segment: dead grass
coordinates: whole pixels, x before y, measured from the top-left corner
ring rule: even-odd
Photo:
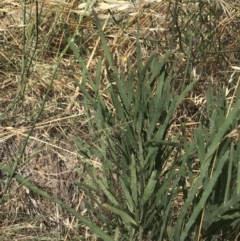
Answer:
[[[136,68],[136,30],[139,29],[144,61],[154,52],[158,54],[160,59],[169,50],[173,50],[172,62],[177,61],[175,72],[177,83],[187,82],[192,77],[200,79],[198,84],[180,107],[176,115],[176,123],[171,134],[178,131],[178,127],[181,121],[187,125],[189,138],[191,138],[194,128],[198,122],[200,115],[204,113],[205,92],[209,83],[213,83],[216,93],[225,86],[230,88],[229,97],[238,77],[237,73],[231,76],[234,71],[228,67],[234,65],[239,66],[239,6],[232,1],[226,2],[219,0],[209,8],[200,8],[199,3],[193,4],[183,1],[176,6],[173,1],[154,1],[150,4],[146,1],[132,2],[108,1],[98,1],[94,6],[102,22],[105,26],[104,32],[115,61],[116,66],[122,70],[126,69],[123,58],[128,58],[132,64],[132,68]],[[23,30],[22,9],[23,5],[16,1],[8,0],[0,2],[0,75],[1,79],[0,98],[0,146],[1,162],[12,167],[20,151],[35,118],[39,110],[53,75],[53,68],[59,55],[67,44],[63,31],[63,21],[67,22],[72,35],[78,23],[79,15],[83,14],[84,3],[78,9],[78,2],[73,0],[65,1],[38,1],[39,37],[29,76],[24,78],[24,83],[20,84],[21,80],[21,70],[23,47]],[[99,162],[92,160],[84,160],[79,156],[71,138],[71,134],[89,139],[86,118],[81,101],[81,91],[75,86],[72,75],[81,81],[81,69],[69,50],[64,56],[45,104],[44,110],[37,122],[29,140],[19,167],[18,172],[39,187],[68,204],[85,215],[84,207],[81,202],[84,196],[72,183],[82,180],[76,168],[83,168],[84,161],[90,162],[97,167],[102,168]],[[1,205],[0,220],[0,240],[7,240],[57,240],[96,240],[89,230],[82,226],[67,213],[55,205],[45,200],[13,181],[5,203]],[[98,58],[105,59],[96,28],[91,12],[89,11],[80,25],[76,42],[93,76]],[[35,32],[36,5],[28,0],[27,5],[28,15],[26,29],[27,37],[25,45],[30,55],[34,53],[36,37]],[[190,61],[193,71],[184,77],[189,45],[193,46]],[[103,67],[102,74],[102,89],[103,93],[106,86],[106,74]],[[2,172],[0,195],[5,190],[5,176]],[[24,92],[22,98],[18,98],[24,86]],[[191,17],[191,11],[197,14]]]

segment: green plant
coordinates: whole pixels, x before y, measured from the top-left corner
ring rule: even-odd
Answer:
[[[102,44],[109,66],[107,70],[109,84],[108,95],[111,100],[112,106],[108,106],[99,91],[102,63],[100,59],[98,63],[95,80],[91,76],[75,44],[71,43],[71,37],[66,33],[71,47],[82,68],[82,83],[76,82],[84,95],[84,104],[88,119],[88,125],[92,140],[91,144],[78,137],[73,137],[81,153],[87,158],[97,157],[102,165],[102,169],[98,170],[91,166],[86,166],[86,173],[80,173],[84,178],[84,183],[77,183],[85,192],[92,202],[86,202],[90,216],[94,214],[104,223],[104,227],[115,240],[144,240],[148,237],[154,240],[162,240],[165,234],[167,225],[171,220],[171,204],[179,190],[179,175],[176,171],[178,156],[183,145],[177,141],[178,136],[174,137],[173,141],[167,141],[167,135],[172,121],[173,115],[186,94],[195,85],[194,80],[185,88],[180,96],[175,96],[172,88],[174,80],[173,74],[168,67],[168,59],[170,54],[166,54],[163,60],[159,61],[155,53],[143,65],[139,41],[137,44],[137,74],[128,67],[128,73],[119,73],[114,65],[96,14],[95,16]],[[89,94],[86,82],[90,85],[94,94]]]

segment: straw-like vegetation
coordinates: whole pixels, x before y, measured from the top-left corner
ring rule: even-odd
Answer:
[[[0,5],[0,77],[1,81],[0,110],[0,240],[145,240],[238,240],[240,231],[240,168],[239,155],[240,151],[239,134],[240,118],[239,67],[239,1],[210,1],[115,1],[111,0],[86,2],[73,0],[63,1],[1,0]]]

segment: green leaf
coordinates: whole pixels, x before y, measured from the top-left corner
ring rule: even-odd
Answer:
[[[147,184],[142,197],[141,201],[141,205],[144,205],[149,199],[154,191],[157,181],[156,180],[157,171],[153,171],[148,182],[148,184]]]
[[[100,85],[101,81],[101,77],[102,63],[101,59],[99,59],[96,70],[96,79],[95,77],[96,81],[96,85],[93,85],[92,87],[96,86],[95,87],[95,89],[94,90],[97,98],[99,95]]]
[[[228,168],[227,173],[227,180],[225,180],[226,182],[226,187],[224,195],[224,203],[226,203],[230,196],[230,188],[232,177],[233,160],[237,157],[235,156],[234,155],[234,147],[232,144],[230,150],[230,155]]]
[[[136,173],[137,172],[136,168],[136,164],[134,156],[132,156],[131,161],[132,159],[130,168],[131,176],[131,180],[130,187],[132,194],[132,196],[135,206],[139,205],[138,204],[138,183]]]
[[[142,72],[145,76],[146,74],[147,73],[150,66],[150,64],[154,63],[157,59],[157,56],[154,52],[147,60],[147,61],[143,67]],[[158,71],[161,71],[161,67],[163,66],[159,65],[161,66],[156,66],[158,67]],[[140,50],[139,50],[140,52],[142,51]],[[141,56],[140,59],[141,61]],[[155,74],[156,76],[156,71]],[[151,78],[150,81],[151,83]]]
[[[201,126],[199,126],[195,131],[196,142],[197,146],[199,159],[201,164],[203,163],[205,156],[205,152],[206,154],[204,143],[205,139],[203,135],[203,131]]]
[[[237,168],[238,166],[237,173],[237,182],[236,180],[237,184],[237,194],[240,195],[240,164],[239,155],[238,157],[237,161],[238,159]],[[238,142],[238,146],[240,146],[239,144]]]
[[[132,198],[127,186],[126,187],[124,180],[123,182],[122,178],[120,178],[120,181],[123,193],[126,199],[127,205],[130,212],[133,213],[134,209],[134,206]]]
[[[119,93],[119,97],[121,98],[122,108],[125,109],[126,112],[129,112],[130,110],[131,102],[131,98],[128,97],[127,91],[125,86],[123,86],[123,82],[126,80],[123,78],[121,79],[117,79],[116,81],[117,89]],[[128,115],[129,117],[129,114]]]
[[[113,59],[111,54],[107,45],[107,41],[106,40],[102,29],[101,26],[98,16],[94,9],[92,10],[93,14],[98,30],[98,31],[101,41],[105,56],[106,56],[108,63],[110,66],[111,70],[115,73],[117,73],[117,69],[115,67],[113,63]]]
[[[109,190],[107,185],[107,181],[103,176],[101,181],[100,179],[98,182],[98,183],[104,193],[108,199],[115,207],[119,207],[120,205],[116,198],[115,197]]]
[[[121,217],[123,222],[127,224],[131,223],[135,225],[137,225],[137,224],[132,217],[131,217],[126,213],[121,210],[111,206],[107,204],[103,204],[103,208],[104,207],[114,213]]]

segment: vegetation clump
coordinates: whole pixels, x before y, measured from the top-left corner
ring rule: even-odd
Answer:
[[[239,13],[237,4],[233,1],[227,3],[222,1],[199,1],[195,3],[173,1],[129,2],[117,1],[79,2],[72,0],[65,2],[32,1],[4,1],[0,6],[2,12],[0,26],[0,75],[2,80],[0,112],[1,153],[0,174],[0,203],[1,207],[0,240],[20,239],[29,240],[151,240],[237,240],[239,236],[240,171],[239,164],[239,124],[240,111],[238,64],[239,52],[238,45]]]

